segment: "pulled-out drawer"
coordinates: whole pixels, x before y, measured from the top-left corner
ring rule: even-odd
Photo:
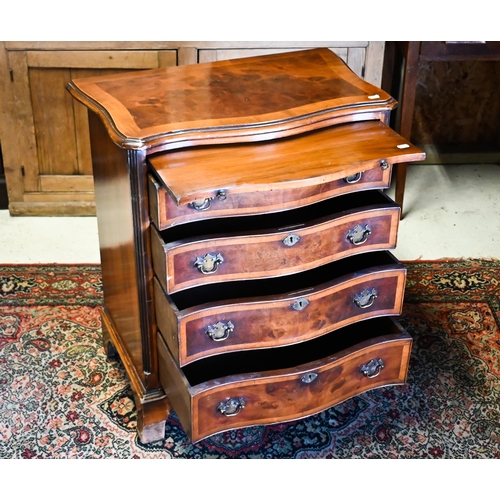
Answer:
[[[152,248],[154,269],[166,292],[170,294],[187,288],[218,282],[257,279],[302,272],[356,254],[377,250],[389,250],[395,248],[400,214],[400,207],[378,190],[362,193],[354,193],[284,213],[245,218],[245,232],[239,232],[238,219],[221,219],[195,223],[171,229],[160,233],[152,226]]]
[[[188,436],[195,442],[221,431],[242,427],[294,420],[314,414],[368,390],[388,385],[405,383],[412,344],[412,338],[391,318],[376,318],[357,323],[305,343],[281,348],[242,352],[212,357],[193,363],[181,369],[172,357],[162,337],[158,334],[159,369],[160,381]]]
[[[296,276],[247,282],[225,283],[167,295],[155,278],[154,285],[155,310],[158,327],[176,362],[181,366],[206,357],[234,351],[281,346],[297,343],[314,338],[358,321],[384,315],[400,315],[402,308],[406,270],[389,252],[376,252],[348,258]]]
[[[393,163],[422,160],[425,156],[424,152],[410,144],[390,128],[379,121],[368,121],[341,125],[289,138],[265,142],[194,148],[164,153],[149,158],[150,166],[155,175],[149,179],[150,212],[154,223],[161,230],[179,224],[202,219],[248,215],[288,210],[354,191],[388,188],[390,182]]]
[[[300,188],[282,189],[268,192],[264,191],[248,194],[233,193],[229,199],[226,192],[222,201],[220,192],[216,193],[212,199],[207,201],[203,200],[197,205],[192,203],[178,206],[166,188],[162,186],[150,175],[148,179],[148,183],[150,206],[150,215],[155,225],[161,230],[183,223],[220,217],[234,217],[283,211],[287,209],[303,206],[339,195],[371,189],[384,189],[390,186],[392,170],[392,165],[382,164],[340,179],[317,186],[307,186]]]

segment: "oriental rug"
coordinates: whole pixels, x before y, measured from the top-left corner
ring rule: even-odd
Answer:
[[[145,445],[137,440],[135,407],[126,375],[119,360],[108,360],[102,347],[99,305],[103,302],[100,266],[0,266],[0,457],[25,459],[56,458],[420,458],[500,458],[500,261],[489,260],[407,261],[408,274],[404,308],[400,321],[414,339],[407,385],[376,389],[315,415],[296,422],[248,428],[223,433],[190,445],[174,411],[168,418],[164,440]]]

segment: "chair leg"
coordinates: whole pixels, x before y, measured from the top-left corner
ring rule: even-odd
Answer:
[[[407,165],[406,163],[400,163],[395,166],[396,170],[395,196],[395,201],[401,208],[401,212],[400,219],[403,219],[403,206],[405,185],[406,181]]]
[[[420,42],[408,42],[403,54],[405,60],[404,65],[400,107],[400,116],[399,133],[408,140],[411,140],[412,124],[415,104],[417,84],[419,54],[420,50]],[[407,164],[402,163],[397,165],[396,170],[396,202],[401,206],[401,219],[403,219],[403,203],[407,168]]]

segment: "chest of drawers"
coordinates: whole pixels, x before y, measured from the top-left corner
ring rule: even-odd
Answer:
[[[389,113],[396,103],[389,95],[358,78],[329,49],[316,50],[77,80],[67,86],[72,95],[88,107],[104,290],[103,332],[108,354],[118,353],[129,375],[138,411],[138,430],[143,443],[163,438],[167,416],[173,407],[192,442],[228,429],[303,418],[372,388],[405,382],[412,340],[395,319],[402,309],[406,270],[388,251],[396,246],[400,208],[381,191],[389,186],[393,164],[423,159],[424,153],[387,127]]]

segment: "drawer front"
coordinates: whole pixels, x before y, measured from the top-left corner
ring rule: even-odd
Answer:
[[[205,357],[227,352],[287,345],[311,339],[364,319],[385,315],[400,315],[405,285],[406,270],[400,265],[387,265],[354,273],[309,289],[282,295],[271,295],[266,297],[250,298],[236,302],[232,300],[206,304],[183,311],[172,312],[173,308],[159,284],[155,280],[155,299],[158,327],[177,362],[182,366]]]
[[[199,148],[193,147],[150,156],[148,160],[149,167],[161,185],[167,188],[178,206],[195,203],[201,211],[209,206],[237,204],[236,194],[254,195],[261,192],[266,206],[265,197],[284,190],[290,190],[296,200],[301,199],[300,188],[327,185],[327,189],[333,189],[329,184],[371,169],[387,169],[394,164],[425,159],[425,153],[407,141],[379,120],[365,120],[326,128],[307,134],[301,134],[277,140],[227,144]],[[273,205],[275,200],[266,203]]]
[[[309,416],[373,388],[404,383],[406,379],[412,340],[407,334],[399,333],[378,337],[335,355],[289,369],[239,375],[217,379],[192,387],[185,387],[185,394],[179,396],[177,388],[171,387],[170,379],[187,380],[184,376],[168,375],[169,370],[179,370],[171,360],[167,347],[159,339],[160,369],[160,378],[167,394],[176,409],[176,401],[179,406],[183,426],[194,442],[219,432],[235,428],[293,420]]]
[[[361,172],[355,171],[352,175],[324,184],[291,189],[281,189],[264,192],[246,193],[232,193],[227,189],[222,197],[215,191],[211,197],[201,200],[197,204],[177,205],[166,189],[157,182],[153,177],[149,175],[149,198],[151,218],[158,229],[163,230],[176,225],[199,220],[204,220],[219,217],[228,217],[277,212],[299,207],[351,192],[372,189],[384,189],[390,187],[392,168],[392,164],[382,167],[378,166]]]
[[[248,235],[205,239],[188,243],[179,242],[164,244],[158,232],[153,229],[153,262],[156,273],[168,294],[198,285],[228,281],[263,278],[296,273],[359,253],[377,250],[387,250],[395,248],[400,214],[399,207],[389,206],[380,208],[358,211],[341,217],[334,216],[329,220],[307,227],[258,235]]]

